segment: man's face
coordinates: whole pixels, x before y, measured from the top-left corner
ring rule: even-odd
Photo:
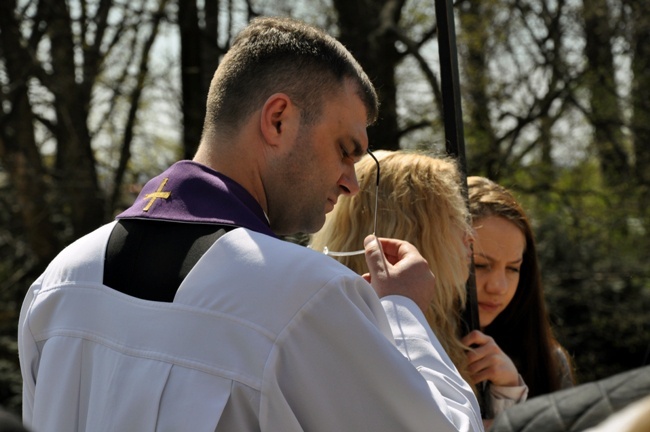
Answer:
[[[368,146],[366,127],[366,109],[356,92],[356,84],[348,80],[340,91],[325,96],[320,118],[312,125],[301,125],[291,148],[273,175],[276,181],[269,183],[276,186],[266,189],[271,227],[277,234],[284,235],[299,232],[310,233],[318,231],[324,224],[325,214],[331,211],[340,195],[355,195],[359,188],[354,168],[354,164],[363,156]]]

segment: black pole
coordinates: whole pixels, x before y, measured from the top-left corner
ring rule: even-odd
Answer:
[[[446,150],[447,154],[457,159],[461,175],[461,183],[465,200],[469,205],[467,186],[467,168],[463,128],[456,40],[452,0],[434,0],[438,30],[438,38],[441,78],[441,89],[443,101],[443,118],[445,130]],[[466,285],[467,299],[466,307],[462,315],[463,334],[467,334],[473,330],[480,329],[478,310],[478,304],[474,271],[474,264],[472,259],[471,266],[471,271]],[[486,416],[490,410],[487,406],[487,382],[483,382],[478,388],[479,392],[478,396],[482,417]]]
[[[438,42],[440,62],[441,88],[443,103],[443,118],[445,131],[446,149],[447,154],[457,159],[461,173],[461,181],[465,200],[468,201],[467,186],[467,170],[462,115],[455,29],[452,0],[434,0],[438,31]],[[464,328],[464,334],[479,328],[478,308],[475,279],[472,270],[467,285],[467,305],[462,316]]]

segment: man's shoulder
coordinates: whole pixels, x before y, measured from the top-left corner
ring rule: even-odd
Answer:
[[[235,229],[221,236],[203,256],[189,274],[179,289],[174,302],[196,306],[213,313],[224,314],[242,322],[247,322],[252,327],[259,328],[276,335],[297,317],[306,315],[300,312],[315,307],[320,308],[327,304],[351,304],[361,302],[371,303],[378,302],[372,289],[362,278],[332,259],[300,245],[290,243],[246,229]],[[350,301],[340,301],[344,298],[354,299]]]
[[[334,259],[308,247],[248,230],[242,229],[229,233],[223,237],[233,236],[232,242],[240,246],[245,246],[254,250],[264,259],[264,263],[271,267],[291,269],[296,272],[305,271],[314,276],[319,275],[331,278],[339,275],[346,277],[356,278],[360,276]]]
[[[303,246],[245,229],[235,229],[223,235],[203,257],[201,266],[192,276],[194,282],[198,279],[212,278],[215,284],[225,286],[236,284],[240,286],[239,290],[262,285],[273,295],[286,295],[304,299],[330,285],[343,285],[355,288],[359,285],[366,285],[365,281],[358,275],[332,258]],[[257,288],[249,288],[256,292]]]
[[[115,222],[111,222],[98,228],[94,231],[81,237],[66,247],[52,260],[43,274],[44,282],[55,283],[58,281],[97,281],[101,282],[104,256],[106,246]]]

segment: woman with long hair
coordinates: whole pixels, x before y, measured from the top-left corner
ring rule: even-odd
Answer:
[[[405,239],[416,246],[429,265],[436,278],[436,296],[425,315],[432,329],[463,378],[471,385],[475,384],[468,366],[470,349],[462,343],[460,331],[460,314],[466,303],[466,282],[469,276],[470,249],[469,244],[472,234],[468,209],[462,194],[459,171],[455,162],[450,159],[433,157],[422,153],[405,151],[376,151],[375,155],[379,162],[381,175],[377,192],[376,181],[377,169],[374,160],[367,156],[358,163],[356,169],[360,190],[356,196],[341,196],[333,211],[328,215],[324,227],[312,237],[310,246],[315,249],[332,253],[359,250],[365,237],[373,232],[375,217],[375,198],[377,193],[376,236]],[[498,382],[490,388],[490,396],[497,413],[508,406],[526,399],[526,387],[518,378],[517,370],[512,365],[510,381],[514,381],[511,385]],[[368,273],[365,258],[361,255],[335,257],[358,274]],[[494,349],[494,342],[487,341],[482,346]]]
[[[478,339],[492,338],[513,362],[529,389],[529,397],[535,396],[574,386],[573,370],[570,356],[554,337],[545,305],[541,276],[533,230],[525,212],[509,190],[484,177],[468,177],[469,206],[474,230],[473,253],[481,332],[470,333],[463,341],[470,346]],[[475,362],[476,354],[469,354],[472,375],[480,368]]]

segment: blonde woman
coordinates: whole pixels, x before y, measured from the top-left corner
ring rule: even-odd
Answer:
[[[449,159],[435,158],[422,153],[403,151],[376,151],[375,155],[379,161],[381,173],[378,194],[376,234],[381,237],[391,237],[406,240],[416,246],[429,265],[436,278],[436,297],[426,314],[427,320],[447,353],[465,380],[471,385],[475,384],[468,369],[467,347],[461,343],[459,327],[460,313],[465,308],[466,298],[465,286],[469,273],[469,240],[472,236],[469,212],[461,192],[459,171],[455,163]],[[324,227],[312,237],[311,247],[317,250],[338,251],[353,251],[359,249],[365,236],[373,232],[375,204],[376,164],[370,157],[366,157],[357,164],[356,171],[361,191],[355,196],[345,196],[340,198],[334,209],[328,216]],[[500,386],[490,386],[490,405],[496,410],[489,417],[497,415],[502,409],[526,399],[527,390],[524,383],[513,388]],[[355,255],[335,258],[359,274],[368,273],[364,256]]]

